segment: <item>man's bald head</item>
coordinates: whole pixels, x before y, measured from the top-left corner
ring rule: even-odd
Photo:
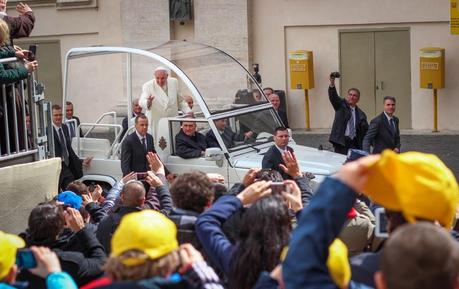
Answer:
[[[124,185],[123,189],[121,193],[121,197],[123,205],[126,206],[132,207],[143,206],[145,199],[146,192],[143,184],[139,181],[130,181]]]
[[[188,95],[185,95],[182,97],[185,102],[186,102],[190,109],[193,109],[194,103],[192,96]]]

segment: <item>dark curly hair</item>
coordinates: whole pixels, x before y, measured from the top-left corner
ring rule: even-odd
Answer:
[[[28,223],[28,243],[40,243],[48,241],[54,241],[64,228],[65,221],[62,207],[50,203],[46,203],[37,206],[32,210],[29,216]]]
[[[287,207],[281,198],[276,196],[268,196],[257,201],[243,213],[237,248],[232,258],[230,277],[230,288],[236,289],[249,289],[253,287],[262,271],[272,271],[279,262],[282,249],[287,246],[292,228],[291,221]]]
[[[205,173],[198,171],[193,172],[187,173],[178,176],[170,188],[170,192],[175,206],[181,209],[193,211],[198,213],[202,213],[207,205],[213,201],[214,195],[213,185]]]

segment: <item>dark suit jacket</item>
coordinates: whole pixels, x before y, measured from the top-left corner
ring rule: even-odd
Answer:
[[[367,133],[364,139],[363,144],[363,150],[370,152],[370,146],[374,147],[372,153],[376,154],[380,153],[385,149],[392,149],[396,148],[400,149],[401,144],[400,143],[399,118],[393,116],[396,129],[395,135],[390,127],[390,124],[384,112],[372,119]]]
[[[79,158],[73,150],[71,146],[71,142],[70,137],[68,131],[68,127],[64,124],[62,124],[62,129],[66,142],[67,149],[69,156],[69,163],[68,167],[72,173],[76,180],[83,176],[82,163]],[[59,140],[59,136],[58,131],[55,130],[53,125],[54,140],[55,154],[56,157],[62,157],[62,147]],[[62,162],[62,166],[66,166],[63,160]]]
[[[229,148],[233,147],[235,145],[235,141],[243,141],[244,139],[244,135],[242,134],[237,134],[232,131],[229,127],[226,127],[221,136],[226,147]],[[213,131],[209,130],[206,134],[206,139],[207,147],[220,147]]]
[[[279,164],[283,164],[282,156],[280,152],[275,145],[272,145],[265,154],[262,161],[262,168],[265,169],[272,169],[277,171],[281,174],[284,179],[292,179],[290,175],[286,174],[279,166]],[[291,147],[287,146],[287,150],[293,153],[293,149]]]
[[[287,115],[287,114],[284,110],[280,109],[277,112],[279,116],[283,123],[284,127],[289,128],[288,120]]]
[[[79,118],[75,116],[74,116],[71,118],[76,120],[75,135],[76,137],[76,130],[77,128],[80,124],[81,123]],[[69,123],[68,125],[67,123],[67,127],[69,131],[69,136],[70,134],[71,128]],[[80,130],[80,137],[83,137],[83,133],[81,127]]]
[[[133,171],[136,172],[145,172],[149,170],[149,166],[146,157],[147,152],[152,152],[156,153],[154,146],[154,141],[152,135],[147,133],[146,137],[147,145],[147,149],[143,146],[136,132],[134,132],[126,137],[122,144],[121,157],[121,169],[124,176],[128,174]]]
[[[175,137],[175,142],[176,154],[181,157],[185,159],[201,157],[201,152],[206,150],[207,145],[205,136],[197,132],[196,132],[194,138],[187,135],[181,130]]]
[[[337,92],[335,87],[329,87],[328,94],[329,92],[329,99],[335,111],[335,115],[332,128],[330,135],[329,141],[333,144],[337,144],[345,146],[345,133],[348,121],[351,117],[351,109],[346,100],[338,96]],[[361,109],[356,106],[355,110],[356,122],[356,136],[358,145],[357,149],[361,149],[364,136],[365,136],[368,129],[368,124],[366,115]]]

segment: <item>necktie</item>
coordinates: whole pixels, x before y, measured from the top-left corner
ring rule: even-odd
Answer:
[[[391,118],[390,121],[390,125],[392,133],[395,135],[396,131],[395,123],[393,118]]]
[[[147,150],[146,142],[146,138],[144,136],[142,139],[142,144],[145,150]]]
[[[355,135],[356,135],[354,122],[354,112],[351,108],[351,116],[348,122],[349,132],[349,137],[350,139],[354,139]]]
[[[70,127],[70,137],[72,138],[76,136],[75,131],[74,122],[71,122],[69,123]]]
[[[62,157],[66,166],[70,165],[69,164],[69,157],[66,145],[65,140],[62,129],[62,128],[63,127],[59,128],[59,136],[62,152]]]

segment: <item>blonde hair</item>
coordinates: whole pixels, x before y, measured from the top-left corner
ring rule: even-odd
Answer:
[[[154,260],[150,259],[144,252],[137,250],[129,250],[117,257],[110,257],[104,266],[104,270],[114,282],[124,281],[133,280],[131,281],[145,279],[157,276],[160,277],[166,277],[176,271],[181,264],[180,257],[177,250],[173,251],[166,255]],[[143,260],[140,264],[131,266],[124,264],[126,259],[131,259]]]
[[[0,19],[0,45],[1,45],[5,44],[9,42],[10,33],[9,31],[9,27],[7,23],[3,20]]]

